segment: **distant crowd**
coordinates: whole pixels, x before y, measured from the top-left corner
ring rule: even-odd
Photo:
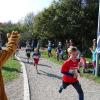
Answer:
[[[95,74],[96,62],[96,39],[93,39],[92,46],[93,47],[89,47],[90,52],[91,51],[92,56],[92,60],[90,63],[87,59],[84,52],[81,52],[75,45],[72,40],[66,40],[66,43],[64,48],[63,49],[62,42],[58,42],[58,44],[56,48],[52,48],[54,47],[54,44],[50,41],[48,41],[47,50],[44,50],[44,52],[48,52],[48,58],[53,57],[51,56],[56,56],[57,61],[63,60],[65,61],[63,65],[62,64],[61,72],[63,75],[62,80],[62,84],[59,90],[59,93],[61,93],[63,89],[64,89],[68,86],[71,85],[75,88],[79,95],[79,100],[84,100],[84,94],[83,89],[82,89],[78,79],[80,76],[81,75],[80,68],[82,68],[82,73],[87,73],[90,71],[88,70],[90,66],[89,64],[91,64],[92,65],[91,70],[92,68],[92,73]],[[34,48],[33,49],[28,41],[26,43],[26,50],[27,62],[29,63],[31,56],[33,60],[33,64],[35,67],[38,75],[39,72],[38,69],[38,64],[41,56],[39,42],[38,45]],[[64,53],[67,56],[65,57],[64,58]],[[55,50],[55,54],[53,53]],[[32,56],[31,54],[32,51]]]
[[[56,56],[57,61],[64,60],[68,59],[70,55],[68,53],[68,48],[75,47],[76,47],[72,39],[68,40],[66,40],[66,42],[63,48],[62,42],[58,42],[58,44],[56,48],[54,49],[53,49],[54,45],[52,42],[53,41],[48,41],[47,49],[48,53],[48,57]],[[91,42],[92,46],[93,47],[89,47],[90,52],[91,50],[91,55],[92,53],[90,60],[92,57],[92,61],[91,62],[87,60],[86,56],[84,55],[87,55],[83,52],[81,52],[77,47],[78,53],[77,59],[79,59],[82,64],[81,66],[83,67],[83,72],[86,73],[89,71],[87,70],[89,66],[94,66],[92,67],[93,69],[93,74],[95,74],[96,60],[96,39],[93,39],[92,44]],[[40,49],[38,42],[37,44],[34,48],[31,46],[29,41],[26,41],[26,53],[28,61],[29,62],[31,51],[35,52],[39,52],[39,58],[40,56],[40,52],[39,47]],[[55,55],[52,54],[53,50],[54,50],[55,50]]]

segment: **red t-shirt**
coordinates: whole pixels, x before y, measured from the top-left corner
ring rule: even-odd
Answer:
[[[64,72],[69,72],[70,69],[76,69],[78,66],[79,60],[76,60],[74,63],[71,59],[67,59],[69,60],[66,60],[62,66],[61,70],[62,74]],[[79,81],[77,80],[79,79],[72,77],[74,76],[64,75],[63,74],[62,80],[65,82],[71,83]]]

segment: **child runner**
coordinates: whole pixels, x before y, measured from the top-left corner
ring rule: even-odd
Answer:
[[[81,65],[83,68],[83,73],[87,72],[87,66],[86,59],[84,55],[81,55],[80,60]]]
[[[96,45],[93,45],[92,49],[91,47],[90,49],[92,53],[92,64],[94,69],[93,70],[93,74],[95,74],[96,62]]]
[[[60,59],[60,57],[63,61],[63,50],[61,48],[57,47],[56,52],[58,62]]]
[[[75,88],[79,95],[79,100],[84,100],[84,94],[80,84],[78,80],[78,76],[79,76],[78,72],[79,66],[78,68],[79,64],[79,60],[77,60],[78,52],[76,47],[70,47],[72,48],[68,48],[68,52],[70,56],[68,59],[69,60],[66,60],[64,64],[62,66],[61,72],[63,75],[62,79],[63,81],[62,85],[59,90],[59,93],[61,93],[63,89],[64,89],[68,86],[71,85]]]
[[[40,55],[40,53],[38,49],[36,48],[34,51],[33,56],[32,56],[34,61],[33,62],[35,67],[36,65],[36,70],[38,74],[38,71],[37,66],[39,61]]]
[[[29,61],[31,54],[31,48],[29,44],[27,44],[26,49],[27,62],[29,63]]]

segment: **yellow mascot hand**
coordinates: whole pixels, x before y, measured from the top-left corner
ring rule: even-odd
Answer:
[[[0,53],[0,67],[4,64],[7,59],[9,59],[9,58],[16,50],[18,46],[19,39],[20,35],[17,31],[13,31],[13,32],[7,34],[8,40],[8,42],[6,47],[3,51],[2,49],[2,53]]]
[[[3,65],[9,58],[13,53],[13,51],[14,53],[16,49],[19,41],[19,36],[20,36],[18,32],[14,31],[12,33],[8,33],[7,36],[8,40],[7,47],[5,49],[1,50],[0,51],[0,100],[8,100],[5,92],[4,86],[3,79],[1,71]]]

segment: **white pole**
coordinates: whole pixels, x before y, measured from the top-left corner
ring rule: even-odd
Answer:
[[[98,76],[98,72],[100,68],[99,67],[99,60],[100,48],[100,0],[99,1],[99,6],[98,19],[98,24],[97,37],[97,47],[96,60],[96,65],[95,72],[95,76]]]

